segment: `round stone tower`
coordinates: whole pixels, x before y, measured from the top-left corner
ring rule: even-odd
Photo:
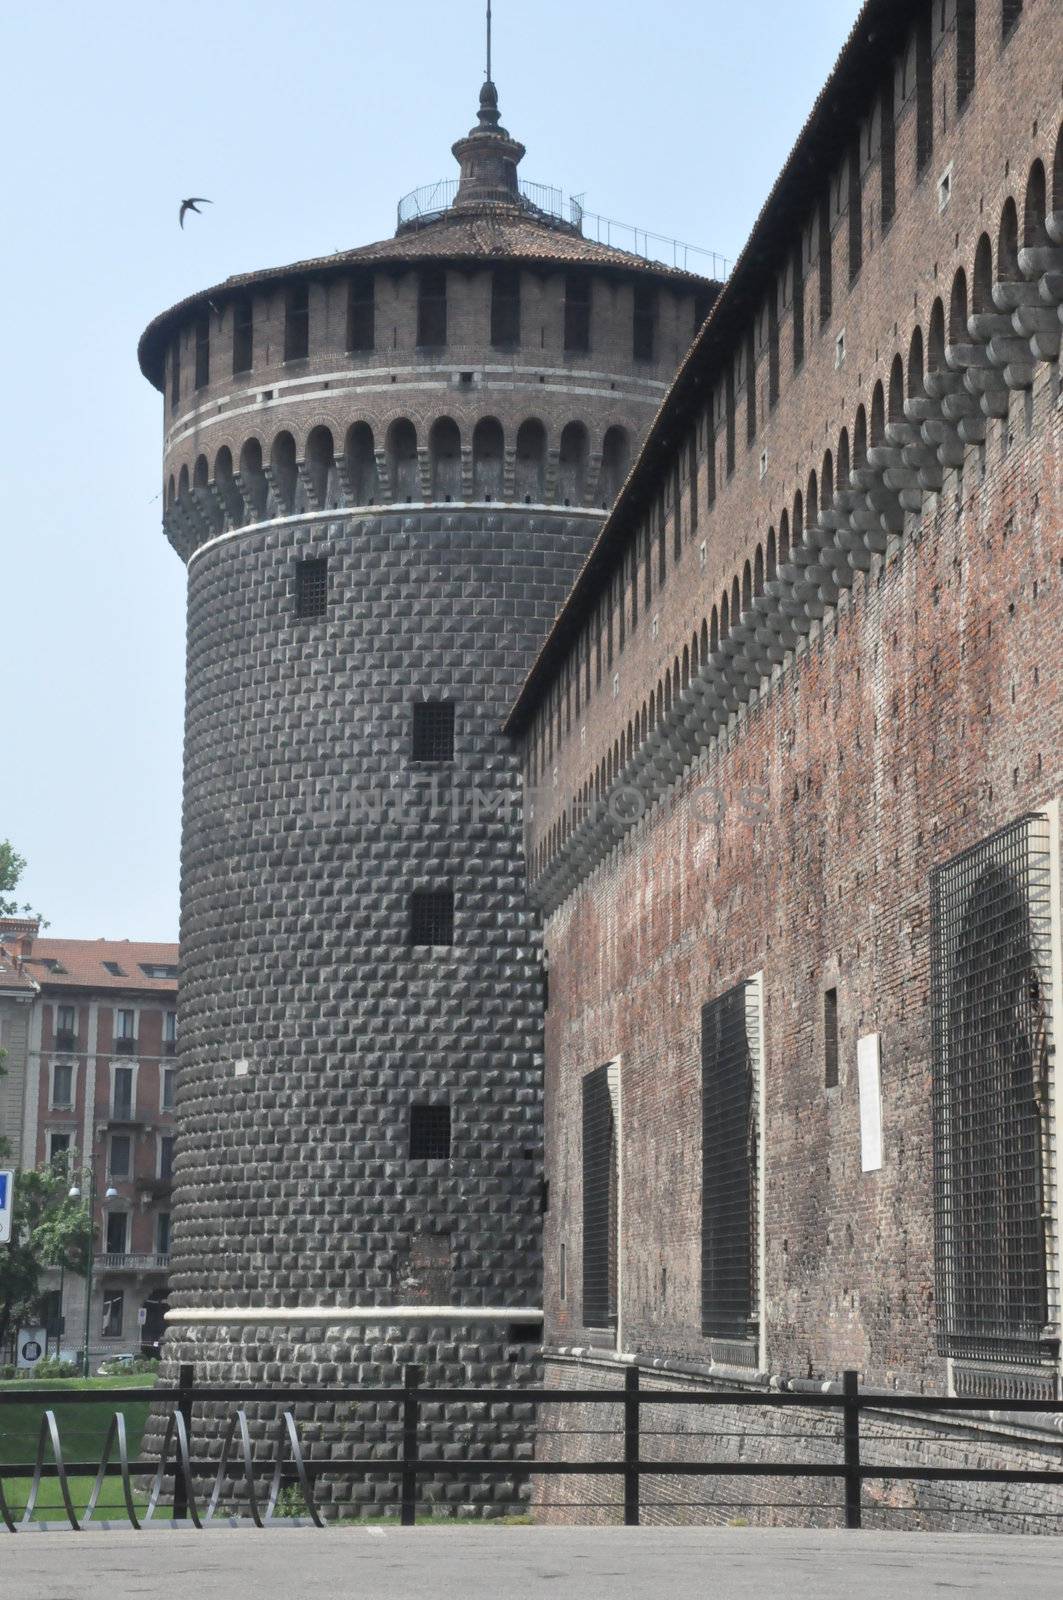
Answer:
[[[523,147],[500,126],[495,86],[484,84],[477,126],[454,146],[461,178],[407,198],[395,238],[344,253],[232,278],[156,317],[140,340],[141,369],[166,398],[164,530],[189,569],[176,1182],[167,1371],[188,1360],[207,1381],[396,1382],[402,1361],[420,1361],[435,1384],[526,1380],[535,1357],[542,1205],[541,1028],[545,989],[537,924],[524,898],[520,775],[499,727],[716,287],[711,282],[587,240],[547,191],[519,183]],[[334,1491],[369,1498],[394,1492],[382,1484]]]

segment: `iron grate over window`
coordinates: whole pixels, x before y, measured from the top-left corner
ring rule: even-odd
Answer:
[[[1052,934],[1049,821],[1041,814],[1016,821],[934,871],[931,881],[932,997],[934,1133],[935,1264],[939,1353],[957,1358],[1035,1363],[1053,1357],[1057,1346],[1049,1341],[1050,1300],[1049,1259],[1053,1197],[1050,1140],[1052,1084],[1050,1075]]]
[[[324,616],[327,611],[328,589],[328,558],[300,560],[296,564],[296,615],[300,618],[310,618]]]
[[[617,1278],[618,1171],[616,1130],[608,1064],[585,1075],[582,1082],[583,1298],[583,1325],[595,1328],[614,1328],[617,1322]]]
[[[437,700],[433,701],[414,701],[413,706],[412,739],[412,760],[417,761],[449,761],[453,759],[455,719],[454,705],[453,701]]]
[[[452,945],[454,941],[454,898],[452,888],[425,891],[414,891],[410,897],[410,942],[414,945]]]
[[[409,1149],[410,1159],[449,1159],[451,1152],[451,1114],[449,1105],[414,1104],[410,1108],[410,1134]]]
[[[702,1008],[702,1273],[701,1294],[702,1332],[709,1337],[746,1341],[757,1334],[756,1282],[757,1278],[758,1199],[757,1186],[758,1099],[754,1051],[759,1051],[751,1002],[757,998],[757,984],[747,980],[728,991]]]

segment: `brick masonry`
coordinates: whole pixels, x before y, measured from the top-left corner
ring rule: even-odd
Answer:
[[[701,1005],[760,971],[765,1005],[764,1369],[758,1380],[828,1379],[853,1366],[868,1385],[944,1394],[949,1376],[935,1341],[930,1020],[929,873],[1006,822],[1063,798],[1063,727],[1059,706],[1063,601],[1059,362],[1042,355],[952,462],[877,551],[718,732],[684,757],[661,744],[662,797],[614,844],[580,854],[581,802],[621,785],[633,748],[663,726],[698,664],[701,622],[718,621],[778,537],[831,507],[823,466],[866,421],[899,353],[910,397],[922,388],[909,359],[917,326],[927,348],[935,298],[948,298],[958,268],[972,285],[978,237],[990,235],[995,280],[1020,277],[997,234],[1009,201],[1036,232],[1026,184],[1036,161],[1048,171],[1048,210],[1060,208],[1059,9],[1033,2],[1004,43],[995,6],[978,6],[978,80],[963,117],[954,115],[955,7],[933,7],[934,153],[923,175],[915,171],[915,33],[895,61],[897,212],[886,236],[876,224],[882,110],[876,93],[857,120],[865,226],[862,270],[849,288],[846,137],[838,130],[836,167],[820,175],[831,196],[834,303],[829,318],[816,316],[820,244],[816,211],[792,235],[805,267],[805,362],[793,372],[793,261],[778,276],[781,394],[771,405],[769,319],[738,270],[720,305],[741,285],[755,352],[756,418],[748,430],[749,348],[736,310],[732,372],[735,469],[727,468],[727,351],[696,369],[705,399],[660,424],[603,536],[603,560],[570,601],[553,654],[509,726],[524,734],[532,889],[543,907],[551,986],[546,1038],[546,1164],[551,1203],[544,1236],[547,1384],[584,1383],[588,1350],[689,1365],[704,1383],[755,1379],[724,1367],[700,1329]],[[611,1060],[621,1063],[619,1335],[581,1323],[581,1079]],[[855,1042],[869,1032],[882,1035],[883,1166],[862,1172]],[[838,989],[841,1061],[838,1087],[824,1085],[823,993]],[[1008,1455],[1001,1433],[976,1428],[959,1449],[967,1465]],[[1020,1429],[1013,1448],[1055,1466],[1059,1445]],[[948,1498],[921,1502],[934,1526],[964,1526]],[[686,485],[690,442],[697,457],[696,523]],[[1032,1490],[1020,1509],[1032,1526],[1045,1498]],[[568,1415],[568,1428],[598,1427],[590,1407]],[[933,179],[951,165],[953,186],[946,205]],[[778,1440],[738,1446],[779,1460]],[[577,1477],[562,1492],[576,1501],[594,1492]],[[950,348],[968,337],[965,321],[946,335]]]

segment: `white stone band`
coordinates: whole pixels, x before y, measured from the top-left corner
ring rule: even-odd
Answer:
[[[487,1321],[531,1324],[543,1321],[542,1308],[511,1308],[464,1306],[398,1306],[377,1307],[335,1307],[321,1306],[273,1308],[266,1307],[184,1308],[168,1311],[165,1316],[166,1325],[301,1325],[309,1323],[334,1323],[369,1324],[407,1322],[421,1323],[434,1322],[470,1323]]]

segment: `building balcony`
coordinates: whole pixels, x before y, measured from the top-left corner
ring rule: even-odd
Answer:
[[[97,1269],[110,1273],[128,1274],[136,1276],[168,1273],[171,1255],[156,1253],[102,1252],[95,1257]]]
[[[173,1179],[171,1175],[156,1177],[140,1177],[135,1181],[139,1193],[145,1196],[159,1198],[167,1196],[173,1191]]]
[[[54,1044],[55,1051],[60,1052],[76,1053],[78,1049],[78,1037],[75,1031],[60,1030],[55,1033]]]
[[[121,1037],[114,1040],[113,1053],[123,1055],[132,1055],[136,1054],[137,1048],[137,1039],[128,1037]]]
[[[177,1052],[177,1043],[176,1039],[163,1039],[161,1047],[161,1052],[163,1057],[175,1057]]]

